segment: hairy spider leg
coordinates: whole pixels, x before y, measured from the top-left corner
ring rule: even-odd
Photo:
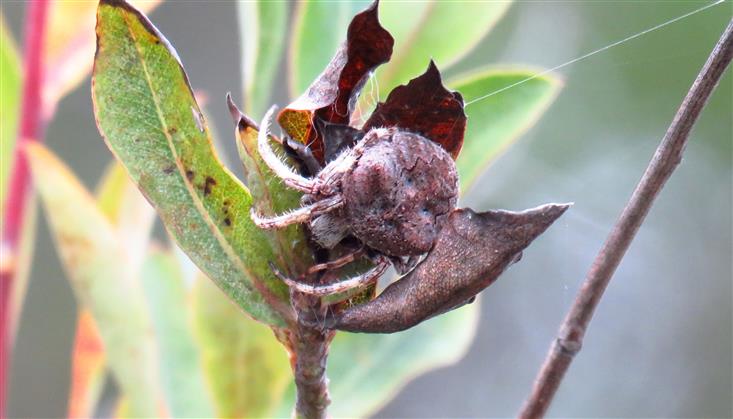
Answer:
[[[388,258],[380,257],[377,263],[374,267],[360,275],[329,284],[323,284],[315,285],[307,284],[290,279],[284,275],[270,262],[270,266],[274,274],[292,288],[303,293],[319,296],[323,296],[335,294],[347,291],[351,289],[367,285],[377,281],[390,265]]]
[[[313,177],[323,169],[320,163],[314,156],[310,148],[299,141],[289,138],[285,138],[284,143],[287,147],[291,149],[302,162],[308,170]]]
[[[334,260],[323,263],[317,264],[312,266],[307,270],[307,274],[312,274],[320,271],[337,269],[344,266],[349,263],[352,262],[362,255],[364,254],[364,248],[362,247]]]
[[[272,217],[266,217],[262,216],[252,207],[250,214],[252,220],[259,228],[268,229],[282,228],[295,223],[303,223],[309,221],[312,217],[326,213],[343,206],[343,201],[341,195],[337,195],[317,201],[313,204],[302,207],[287,213]]]
[[[304,177],[296,173],[278,157],[269,145],[269,136],[270,120],[277,107],[272,106],[265,115],[261,123],[258,135],[258,151],[262,159],[285,184],[290,187],[297,190],[308,193],[314,193],[316,190],[316,181]]]

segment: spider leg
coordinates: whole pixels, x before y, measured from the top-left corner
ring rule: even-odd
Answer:
[[[416,266],[420,259],[420,256],[411,256],[406,259],[399,257],[389,257],[396,271],[400,275],[404,275],[410,271]]]
[[[331,270],[339,268],[355,260],[359,257],[364,254],[364,248],[359,248],[354,251],[334,260],[323,263],[317,264],[312,266],[307,270],[307,274],[312,274],[320,271],[327,270]]]
[[[340,195],[330,197],[317,201],[313,204],[302,207],[290,212],[272,217],[263,217],[252,207],[250,214],[252,221],[260,228],[267,229],[282,228],[292,224],[306,222],[315,216],[329,212],[342,206],[343,201]]]
[[[284,275],[271,264],[269,264],[274,274],[292,288],[303,293],[319,296],[323,296],[335,294],[366,285],[375,282],[386,270],[390,265],[389,259],[381,258],[376,266],[360,275],[330,284],[322,284],[316,285],[306,284],[288,278]]]
[[[293,151],[299,160],[304,164],[313,177],[323,169],[320,163],[314,156],[310,148],[306,145],[290,138],[285,138],[283,144]]]
[[[276,108],[275,105],[269,109],[260,125],[260,130],[258,134],[258,152],[263,160],[277,176],[281,178],[287,186],[300,191],[308,193],[313,193],[316,189],[316,181],[304,177],[296,173],[277,156],[268,143],[270,121]]]

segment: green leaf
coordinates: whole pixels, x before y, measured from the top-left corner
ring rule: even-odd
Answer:
[[[282,400],[284,391],[292,380],[287,354],[282,345],[275,339],[272,330],[247,318],[210,282],[200,278],[193,287],[193,308],[196,332],[202,353],[206,376],[216,402],[216,416],[221,417],[273,417],[273,407]]]
[[[249,114],[258,118],[262,117],[269,106],[269,102],[272,96],[273,82],[278,73],[278,69],[283,55],[285,44],[285,34],[287,33],[288,3],[283,1],[267,1],[263,2],[237,2],[238,10],[240,36],[242,52],[242,66],[244,73],[244,87],[245,109]]]
[[[115,160],[109,164],[97,185],[95,192],[99,208],[108,218],[112,224],[117,224],[118,220],[123,216],[123,202],[128,196],[128,192],[131,182],[123,166]],[[137,188],[132,185],[137,193]]]
[[[153,209],[130,179],[122,165],[116,161],[112,161],[108,167],[97,187],[97,201],[101,210],[108,218],[115,228],[119,240],[127,250],[130,257],[132,271],[138,272],[148,252],[148,246],[155,216]]]
[[[470,76],[456,79],[447,84],[462,94],[467,104],[465,110],[468,116],[468,123],[462,151],[457,161],[462,191],[467,191],[493,159],[536,122],[556,97],[562,85],[560,80],[550,75],[543,75],[512,87],[474,103],[469,103],[475,99],[487,95],[536,75],[540,70],[485,70]]]
[[[98,9],[98,46],[93,77],[93,97],[98,125],[110,148],[123,164],[134,181],[155,207],[168,230],[188,256],[244,310],[256,319],[275,326],[284,326],[292,316],[287,287],[274,276],[267,265],[267,261],[274,260],[274,253],[265,234],[252,223],[249,215],[252,199],[247,189],[223,166],[215,155],[203,116],[196,102],[179,59],[168,42],[143,15],[123,1],[103,0]]]
[[[153,250],[144,263],[141,278],[151,313],[155,332],[158,342],[158,356],[161,368],[161,378],[169,412],[172,417],[213,417],[214,413],[212,401],[204,380],[200,353],[195,343],[187,314],[191,312],[178,262],[173,255]],[[231,305],[228,301],[223,304]]]
[[[116,230],[118,241],[127,252],[128,258],[127,268],[137,279],[143,258],[147,254],[150,235],[154,218],[154,212],[128,177],[123,167],[117,161],[111,161],[96,188],[97,206]],[[106,357],[96,323],[88,309],[83,308],[79,310],[74,347],[72,353],[72,374],[68,417],[86,417],[92,415],[101,397],[107,371]]]
[[[79,302],[90,310],[98,326],[112,371],[129,404],[130,411],[133,416],[148,417],[157,416],[160,399],[157,388],[157,366],[154,343],[151,334],[152,324],[148,315],[142,288],[134,279],[135,272],[131,272],[127,253],[120,243],[110,222],[98,208],[94,199],[61,161],[40,144],[35,143],[25,146],[36,187],[43,202],[54,241],[72,287]]]
[[[475,303],[434,318],[406,331],[392,334],[357,334],[338,332],[330,348],[328,360],[328,374],[332,404],[329,408],[329,415],[336,417],[365,417],[371,415],[393,398],[401,388],[414,378],[428,371],[455,363],[466,353],[476,333],[480,312],[479,303]],[[295,388],[291,385],[287,395],[274,416],[287,416],[294,400]]]
[[[285,186],[281,179],[277,177],[262,159],[259,154],[257,147],[258,130],[247,117],[240,113],[236,131],[237,147],[240,158],[244,167],[245,178],[257,210],[263,214],[271,215],[284,213],[300,206],[301,193]],[[280,267],[294,277],[300,274],[315,263],[305,235],[305,227],[301,224],[296,224],[283,229],[272,230],[267,232],[273,247],[276,248]],[[284,154],[281,146],[274,144],[274,149],[280,156]],[[234,114],[238,113],[235,106],[230,102],[231,110]],[[291,159],[283,158],[289,164],[294,164]]]
[[[296,97],[306,90],[315,79],[325,68],[333,56],[339,45],[346,40],[346,32],[349,24],[354,15],[369,6],[371,2],[366,0],[350,1],[304,0],[297,3],[290,46],[289,72],[290,76],[289,84],[291,96]]]
[[[423,72],[432,57],[440,69],[444,70],[458,61],[474,48],[493,27],[511,5],[511,1],[467,1],[463,2],[435,1],[415,4],[411,2],[385,2],[380,5],[380,18],[386,28],[392,32],[395,39],[395,46],[392,60],[381,71],[378,75],[381,96],[385,96],[394,86],[405,83]]]
[[[5,196],[10,173],[14,147],[17,133],[17,128],[20,106],[21,68],[19,56],[13,39],[5,22],[4,16],[0,13],[0,69],[0,83],[2,90],[0,97],[0,201],[3,205],[0,209],[0,218],[4,211]]]
[[[11,256],[15,271],[13,279],[14,283],[12,289],[12,293],[9,304],[9,312],[8,316],[10,324],[10,332],[11,340],[15,339],[23,310],[31,272],[36,241],[37,217],[36,218],[38,207],[37,198],[35,193],[31,193],[27,198],[23,223],[21,230],[21,239],[18,247],[17,253]],[[8,254],[3,254],[2,258],[8,257]]]

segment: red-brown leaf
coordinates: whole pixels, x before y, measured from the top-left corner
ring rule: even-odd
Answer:
[[[361,129],[365,131],[375,127],[390,127],[394,126],[417,133],[440,144],[456,159],[462,146],[467,119],[463,109],[463,99],[459,93],[450,91],[443,86],[440,72],[431,60],[426,73],[412,80],[406,85],[401,85],[392,90],[384,103],[379,103],[374,112]]]
[[[327,122],[342,124],[348,124],[358,95],[371,72],[379,65],[388,61],[391,57],[394,40],[387,30],[382,27],[378,19],[378,0],[368,8],[354,17],[348,29],[347,40],[339,49],[332,60],[321,75],[312,83],[308,90],[281,112],[278,117],[278,121],[284,130],[292,137],[310,146],[315,157],[323,163],[325,147],[322,139],[315,128],[313,121],[317,117]]]

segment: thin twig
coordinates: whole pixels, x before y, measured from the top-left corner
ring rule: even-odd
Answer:
[[[580,351],[585,332],[606,287],[657,196],[680,161],[691,130],[706,102],[733,57],[733,20],[731,20],[687,94],[633,194],[590,269],[572,307],[562,323],[556,340],[552,343],[548,354],[541,368],[531,393],[520,413],[519,418],[538,418],[544,416],[574,356]]]
[[[32,141],[41,141],[45,125],[41,115],[42,99],[44,42],[46,34],[46,21],[48,6],[48,0],[40,0],[28,3],[25,31],[24,58],[24,78],[19,129],[14,151],[12,171],[5,205],[4,218],[2,222],[2,251],[8,253],[2,257],[10,262],[0,270],[0,417],[5,417],[7,388],[12,343],[10,298],[12,294],[13,280],[16,272],[14,258],[17,253],[26,214],[26,207],[30,190],[30,176],[26,159],[21,150],[24,143]]]

